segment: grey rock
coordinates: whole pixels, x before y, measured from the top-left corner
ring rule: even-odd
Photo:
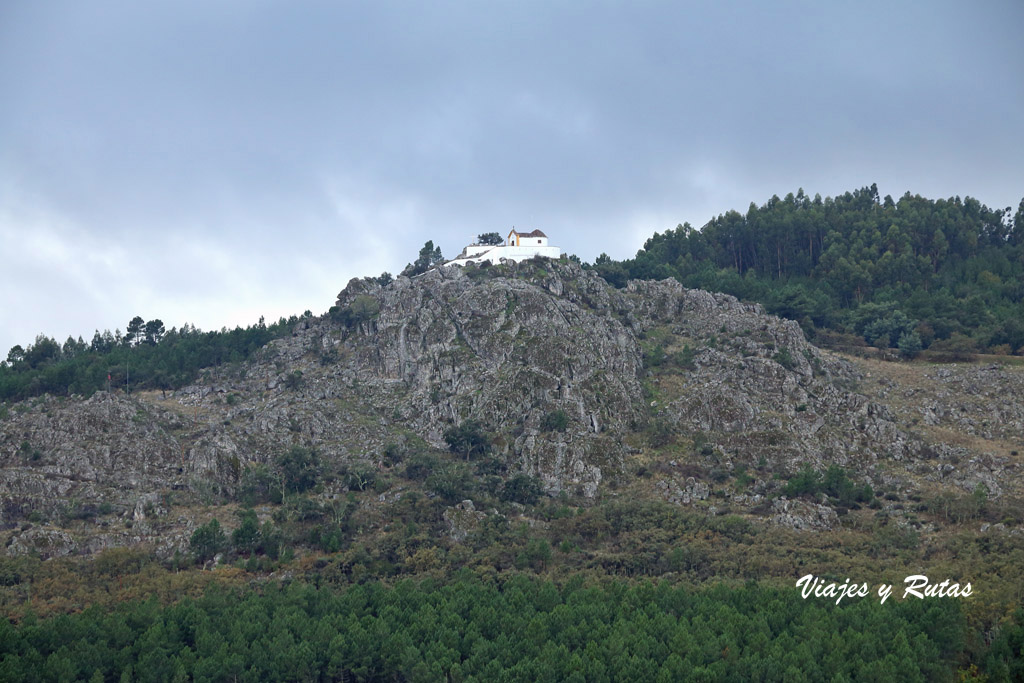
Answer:
[[[812,530],[817,531],[830,530],[839,525],[838,514],[831,508],[824,505],[798,500],[790,500],[782,498],[773,501],[771,521],[777,525],[796,530]]]

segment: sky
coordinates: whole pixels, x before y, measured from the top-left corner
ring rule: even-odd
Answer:
[[[14,344],[29,345],[41,332],[58,340],[124,327],[133,316],[209,330],[327,309],[350,278],[400,271],[430,239],[451,259],[480,232],[542,229],[554,244],[591,262],[602,252],[616,259],[631,258],[649,237],[686,221],[699,228],[716,215],[798,190],[829,197],[877,183],[881,195],[972,196],[992,208],[1017,207],[1024,194],[1024,4],[1020,0],[840,2],[739,0],[650,2],[566,1],[315,2],[300,0],[53,1],[0,3],[0,361]]]

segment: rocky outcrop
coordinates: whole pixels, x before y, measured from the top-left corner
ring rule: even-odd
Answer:
[[[457,542],[463,541],[471,534],[478,531],[481,522],[487,517],[486,513],[476,510],[472,501],[467,499],[453,506],[446,508],[443,514],[443,519],[449,538]]]
[[[839,520],[836,511],[825,505],[799,500],[788,500],[783,497],[773,502],[770,520],[774,524],[795,530],[812,530],[816,531],[829,530],[838,526]]]
[[[986,439],[1003,439],[1019,445],[1024,452],[1024,399],[1024,374],[999,365],[990,363],[978,366],[961,364],[931,369],[925,376],[933,381],[924,387],[908,390],[918,403],[920,415],[926,424],[944,426],[965,434],[979,436]]]
[[[370,296],[378,313],[348,330],[323,325],[319,342],[349,360],[353,379],[362,390],[390,403],[392,416],[436,446],[443,446],[443,430],[466,419],[480,420],[489,431],[502,435],[502,454],[514,467],[538,476],[550,493],[567,488],[593,496],[606,470],[617,471],[624,453],[620,438],[641,415],[641,354],[630,329],[614,315],[614,295],[597,277],[577,269],[548,263],[551,272],[535,282],[506,277],[476,280],[463,268],[436,269],[414,280],[400,278],[385,289],[373,281],[354,280],[339,297],[338,307],[344,311]],[[545,415],[560,410],[569,418],[566,430],[543,431]]]
[[[688,505],[696,501],[706,500],[711,492],[708,483],[698,481],[693,477],[688,477],[682,484],[674,480],[658,480],[656,487],[667,501],[676,504]]]
[[[97,391],[90,399],[44,397],[22,405],[0,424],[0,465],[4,473],[0,491],[3,502],[0,524],[8,525],[33,513],[47,517],[96,515],[101,503],[113,510],[124,512],[134,507],[137,496],[181,486],[184,470],[180,444],[172,431],[179,422],[177,416],[142,401]]]
[[[634,282],[619,290],[570,261],[540,261],[491,267],[441,268],[412,279],[400,277],[385,286],[372,279],[355,279],[344,288],[330,314],[300,320],[289,337],[273,341],[242,366],[221,365],[164,401],[159,396],[98,393],[90,398],[44,398],[14,406],[0,422],[0,526],[11,529],[23,521],[100,520],[111,543],[167,539],[166,552],[182,546],[195,521],[175,518],[175,505],[206,502],[236,490],[247,468],[270,461],[295,445],[315,449],[330,470],[383,467],[386,445],[415,441],[445,449],[444,431],[472,419],[487,433],[504,472],[533,474],[548,493],[593,498],[608,480],[625,477],[627,458],[641,451],[647,460],[661,458],[659,441],[690,452],[694,472],[652,479],[657,494],[673,504],[706,505],[714,492],[707,473],[765,466],[776,472],[795,472],[806,463],[820,470],[839,463],[856,479],[906,489],[918,477],[970,491],[981,482],[998,496],[1014,463],[923,440],[883,400],[860,392],[864,371],[809,344],[798,326],[730,296],[686,289],[674,280]],[[997,396],[1024,396],[1021,375],[996,368],[957,370],[943,379],[950,389],[923,396],[920,415],[925,422],[1015,438],[1024,433],[1024,413],[1019,400],[997,400]],[[792,528],[827,529],[838,523],[827,506],[794,500],[774,500],[767,515]],[[87,552],[97,544],[32,530],[8,552],[49,544],[53,552]],[[781,484],[761,480],[754,495],[732,495],[732,507],[766,510]],[[455,505],[444,517],[452,538],[462,537],[482,513]],[[966,414],[958,410],[956,397],[973,391],[979,398]]]

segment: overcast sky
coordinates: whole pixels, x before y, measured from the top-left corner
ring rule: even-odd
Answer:
[[[1024,194],[1024,4],[1020,0],[955,2],[728,2],[385,2],[54,0],[0,3],[0,355],[42,333],[63,339],[124,326],[135,315],[210,329],[328,308],[350,277],[400,271],[430,239],[451,258],[479,232],[540,228],[561,248],[590,262],[603,251],[615,258],[631,257],[651,234],[687,222],[699,227],[718,214],[799,189],[828,196],[876,183],[883,195],[972,196],[993,208],[1016,207]]]

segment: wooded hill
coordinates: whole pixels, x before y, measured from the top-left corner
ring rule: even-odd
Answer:
[[[876,184],[832,198],[808,197],[802,189],[781,199],[775,196],[759,207],[752,203],[745,214],[732,210],[716,217],[699,230],[687,224],[651,237],[633,259],[617,262],[602,254],[594,266],[607,281],[621,288],[627,280],[675,278],[688,287],[719,291],[764,304],[769,312],[798,321],[811,337],[818,329],[852,335],[877,346],[898,348],[910,357],[922,348],[958,352],[1022,353],[1024,337],[1024,199],[1014,215],[1010,208],[994,210],[969,197],[934,200],[907,193],[897,201],[888,196],[880,200]],[[825,333],[823,342],[854,342]]]
[[[698,231],[687,223],[661,234],[655,233],[633,259],[616,262],[603,253],[593,266],[609,283],[622,288],[628,280],[675,278],[687,287],[722,292],[763,304],[768,312],[797,321],[818,345],[845,346],[864,344],[898,349],[908,358],[927,348],[957,359],[978,351],[1024,354],[1024,199],[1015,214],[1010,208],[993,210],[970,197],[932,200],[907,193],[897,201],[888,196],[881,200],[875,184],[837,197],[808,197],[802,189],[781,199],[775,195],[760,207],[752,203],[745,215],[733,210],[717,216]],[[165,333],[159,320],[132,319],[124,335],[96,332],[90,344],[70,337],[62,344],[42,333],[27,347],[14,346],[0,365],[0,400],[17,400],[46,393],[88,395],[107,386],[108,375],[113,386],[164,389],[178,388],[195,379],[202,368],[244,360],[256,349],[287,332],[299,317],[271,324],[202,333],[188,326]],[[441,255],[425,247],[416,263],[424,270]]]
[[[1013,680],[1021,671],[1020,567],[1024,565],[1024,512],[1019,444],[1024,443],[1024,378],[1020,367],[855,363],[809,345],[796,326],[725,295],[684,288],[674,281],[640,281],[621,291],[567,259],[437,271],[396,283],[370,278],[350,281],[329,315],[289,321],[285,333],[251,353],[268,329],[174,336],[138,319],[112,350],[72,349],[71,362],[118,357],[135,363],[232,342],[227,356],[195,355],[197,362],[220,362],[169,398],[151,392],[100,392],[90,398],[46,396],[0,406],[0,612],[14,627],[0,623],[0,680],[276,680],[286,678],[377,680],[890,680]],[[912,573],[973,583],[971,599],[844,603],[800,597],[792,582],[806,575],[897,584]],[[46,342],[25,350],[10,371],[20,378],[45,377],[68,360]]]
[[[97,331],[89,345],[80,337],[76,340],[69,336],[63,345],[42,333],[26,348],[17,345],[9,351],[6,364],[0,362],[0,401],[19,400],[48,393],[58,396],[76,394],[90,397],[95,391],[108,388],[135,391],[142,389],[174,390],[196,379],[200,370],[226,363],[240,363],[273,339],[287,333],[300,319],[294,316],[267,326],[263,321],[245,328],[205,332],[187,324],[180,329],[165,330],[160,319],[144,322],[140,316],[130,321],[124,334]]]

